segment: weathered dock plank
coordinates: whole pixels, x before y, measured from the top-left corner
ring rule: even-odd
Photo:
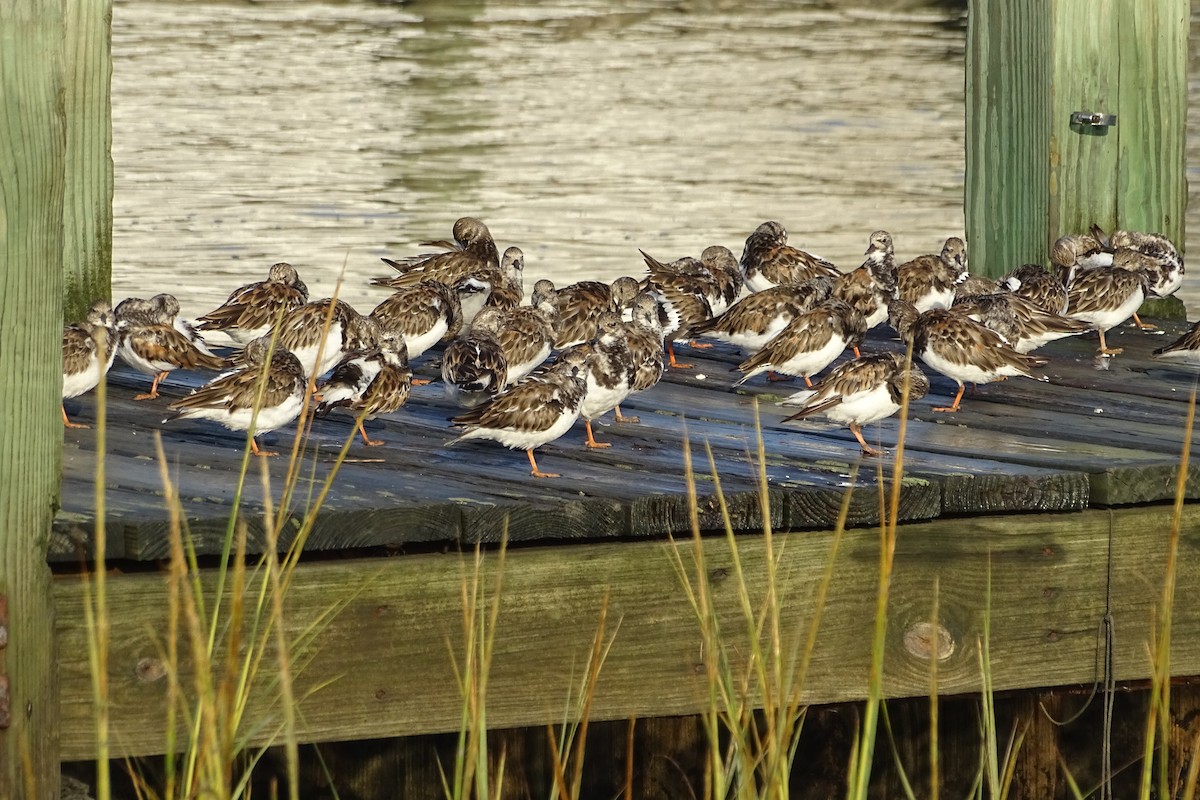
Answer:
[[[879,519],[879,485],[891,481],[890,467],[878,474],[878,461],[862,460],[855,441],[842,427],[822,421],[782,422],[789,409],[775,405],[801,382],[771,384],[760,378],[734,390],[730,370],[742,357],[735,347],[688,351],[694,370],[673,370],[658,387],[628,400],[624,411],[642,418],[637,426],[600,422],[599,436],[614,447],[596,452],[583,446],[582,426],[538,452],[544,468],[564,474],[560,480],[530,479],[520,456],[488,442],[445,447],[454,434],[447,421],[456,413],[437,384],[416,388],[407,407],[367,425],[386,445],[367,449],[355,440],[306,544],[313,551],[428,543],[496,542],[506,528],[512,542],[651,537],[687,531],[688,524],[683,457],[685,437],[690,439],[704,529],[724,527],[704,446],[711,449],[734,530],[762,529],[756,456],[758,430],[764,439],[772,527],[820,529],[834,526],[851,473],[858,467],[848,523],[869,526]],[[955,383],[935,374],[931,396],[911,406],[899,517],[903,522],[954,515],[1055,511],[1159,501],[1173,496],[1193,371],[1151,362],[1149,351],[1183,329],[1180,323],[1167,323],[1161,337],[1126,328],[1112,335],[1128,352],[1115,359],[1096,362],[1093,343],[1080,337],[1046,347],[1048,383],[1017,379],[981,387],[955,416],[929,411],[954,393]],[[145,378],[119,366],[110,377],[108,496],[111,552],[117,557],[151,561],[166,556],[166,516],[153,442],[158,431],[180,491],[187,523],[201,553],[220,552],[235,491],[245,437],[201,421],[161,422],[166,402],[203,382],[205,374],[172,374],[159,401],[137,404],[128,399]],[[51,557],[69,561],[88,551],[93,431],[67,431],[64,470],[64,509],[58,521]],[[352,430],[350,417],[335,415],[312,422],[291,520],[282,527],[281,545],[289,543]],[[252,462],[242,506],[253,549],[262,549],[260,461]],[[868,435],[886,448],[896,448],[898,427],[894,418],[868,430]],[[268,463],[274,503],[283,489],[284,458]],[[900,343],[881,330],[868,338],[867,349],[900,349]],[[289,451],[294,433],[285,430],[265,437],[274,449]],[[1193,461],[1186,485],[1187,497],[1200,497],[1200,467]],[[91,397],[73,403],[86,421]],[[433,371],[435,354],[422,359],[418,370]]]
[[[928,661],[906,646],[906,633],[929,619],[934,579],[940,585],[940,617],[953,649],[939,666],[940,689],[948,694],[979,690],[977,652],[991,583],[991,664],[996,690],[1092,682],[1098,629],[1108,599],[1119,635],[1114,641],[1117,679],[1147,676],[1146,644],[1164,573],[1171,510],[1153,508],[937,520],[900,527],[887,637],[886,688],[888,696],[918,696],[928,692]],[[562,719],[570,691],[576,691],[606,593],[613,641],[591,709],[592,719],[696,713],[707,703],[698,626],[673,566],[671,544],[660,541],[624,541],[576,547],[530,547],[509,551],[489,691],[488,724],[503,728]],[[286,631],[294,638],[330,609],[342,608],[322,625],[315,651],[292,654],[308,664],[295,675],[302,740],[334,740],[456,730],[462,712],[447,650],[462,653],[461,556],[429,553],[397,557],[302,563],[287,598]],[[161,657],[157,640],[167,628],[164,575],[139,573],[110,583],[113,650],[110,660],[113,736],[118,754],[159,753],[164,738],[166,682],[137,663]],[[806,703],[836,702],[864,698],[871,638],[862,626],[837,621],[872,619],[877,580],[879,530],[848,530],[835,562],[833,583],[803,696]],[[64,758],[88,759],[94,746],[81,585],[76,577],[61,577],[56,584]],[[814,615],[814,589],[830,555],[830,532],[783,533],[776,540],[783,628],[788,636],[803,638]],[[733,653],[747,653],[728,542],[723,538],[704,539],[706,567],[713,580],[722,633]],[[1178,602],[1174,613],[1173,666],[1177,674],[1200,673],[1200,605]],[[1180,587],[1200,581],[1200,508],[1186,509],[1177,576]],[[765,592],[765,546],[761,537],[737,537],[753,599]],[[260,728],[249,739],[261,743],[279,714],[270,689],[254,692],[249,716]],[[678,545],[690,570],[695,543],[688,539]],[[263,659],[267,687],[274,658]],[[494,576],[486,570],[483,585],[490,592]],[[181,685],[192,685],[185,663]]]

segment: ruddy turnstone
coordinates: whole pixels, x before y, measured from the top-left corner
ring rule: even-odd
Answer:
[[[1068,306],[1068,290],[1060,277],[1046,271],[1042,266],[1035,264],[1025,264],[997,281],[997,285],[1002,289],[1023,297],[1049,312],[1061,315],[1065,313]],[[976,294],[986,294],[996,291],[992,289],[987,292],[980,292]]]
[[[1027,298],[1011,292],[994,292],[989,294],[957,298],[953,306],[953,310],[968,317],[998,333],[1019,353],[1028,353],[1052,341],[1084,333],[1091,330],[1091,325],[1085,322],[1049,312]]]
[[[913,341],[913,357],[918,357],[927,365],[958,383],[958,390],[951,407],[933,407],[933,411],[958,412],[966,382],[984,384],[1013,376],[1022,376],[1045,381],[1032,375],[1032,370],[1048,363],[1047,359],[1019,353],[1005,343],[999,334],[977,322],[950,310],[938,308],[919,314],[910,303],[898,300],[892,303],[890,322],[904,341]]]
[[[328,298],[307,303],[288,312],[279,325],[276,347],[290,352],[299,360],[306,375],[316,378],[329,370],[347,354],[359,348],[367,324],[366,319],[344,301]]]
[[[175,296],[167,293],[161,293],[149,299],[153,309],[152,313],[158,322],[171,325],[199,350],[207,355],[215,356],[207,343],[192,321],[180,317],[180,304]]]
[[[867,268],[860,267],[838,277],[833,282],[831,297],[840,300],[856,310],[864,319],[868,329],[873,328],[888,319],[888,310],[894,296],[894,291],[886,288],[875,279]]]
[[[507,365],[506,385],[515,384],[544,362],[551,352],[555,335],[554,322],[556,312],[551,301],[545,297],[539,297],[537,306],[522,306],[506,311],[495,308],[485,308],[477,318],[484,317],[486,327],[494,329]]]
[[[271,265],[267,280],[246,285],[235,290],[222,305],[207,314],[198,317],[196,328],[201,331],[222,331],[240,344],[244,344],[269,332],[272,326],[287,312],[308,302],[308,291],[306,285],[301,281],[295,268],[290,263],[281,262]]]
[[[609,448],[611,443],[600,443],[595,440],[591,424],[593,420],[616,408],[632,391],[636,370],[624,323],[616,312],[605,312],[598,321],[598,335],[593,341],[573,346],[584,351],[586,358],[586,375],[587,391],[580,409],[580,416],[584,418],[587,434],[586,445],[590,448]]]
[[[393,329],[381,328],[375,320],[370,320],[368,326],[374,345],[349,353],[334,367],[330,376],[320,387],[314,397],[318,404],[315,414],[322,417],[335,407],[341,407],[355,413],[366,412],[357,422],[357,430],[366,446],[378,446],[385,442],[370,439],[365,432],[364,421],[374,419],[377,415],[395,412],[408,401],[411,388],[412,372],[408,364],[407,351],[402,333]]]
[[[894,245],[892,236],[887,231],[877,230],[870,234],[864,260],[859,269],[866,269],[878,285],[895,296],[898,288],[898,269],[894,256]]]
[[[631,277],[622,276],[609,285],[595,281],[580,281],[557,290],[551,281],[543,279],[535,284],[531,301],[536,307],[546,298],[553,304],[558,314],[557,331],[554,348],[561,349],[595,338],[597,320],[604,311],[613,310],[620,312],[639,292],[638,282]]]
[[[788,245],[788,234],[783,225],[776,221],[768,221],[759,225],[747,238],[740,261],[744,284],[751,292],[757,292],[775,285],[787,283],[798,283],[818,277],[835,277],[840,273],[833,264],[818,256]]]
[[[124,361],[139,371],[154,377],[150,392],[134,396],[135,401],[158,398],[158,384],[172,371],[179,368],[221,370],[228,366],[226,360],[215,355],[189,325],[177,318],[179,307],[177,300],[171,295],[160,294],[149,300],[129,298],[121,302],[114,311],[119,344],[117,350]]]
[[[1114,265],[1121,266],[1116,261],[1121,250],[1135,250],[1154,264],[1152,268],[1148,263],[1146,267],[1151,273],[1150,288],[1155,295],[1165,297],[1175,293],[1181,287],[1185,273],[1184,262],[1173,243],[1166,237],[1161,234],[1121,230],[1115,230],[1108,238],[1108,245],[1114,249]]]
[[[902,407],[906,381],[908,385],[909,401],[919,400],[927,395],[930,385],[925,373],[916,365],[906,366],[905,355],[896,353],[867,354],[857,359],[840,364],[810,390],[803,390],[781,402],[785,406],[801,405],[801,410],[782,421],[787,422],[821,414],[835,422],[846,424],[859,443],[865,456],[879,456],[885,453],[868,445],[862,434],[862,426],[892,416]]]
[[[1196,322],[1189,330],[1173,343],[1154,350],[1151,357],[1158,359],[1193,365],[1200,365],[1200,322]]]
[[[1113,249],[1090,233],[1068,234],[1060,237],[1051,250],[1065,248],[1070,253],[1075,264],[1081,269],[1090,269],[1111,266],[1113,262]]]
[[[63,377],[62,400],[76,397],[96,387],[111,367],[117,353],[117,344],[113,311],[107,300],[97,300],[91,305],[85,321],[66,326],[63,331],[62,344]],[[89,428],[87,424],[71,422],[63,405],[62,412],[64,425],[69,428]]]
[[[690,334],[722,340],[750,352],[757,351],[784,329],[791,319],[829,298],[833,285],[829,278],[822,277],[796,284],[784,284],[750,294],[735,303],[719,316],[692,326]]]
[[[451,340],[459,335],[464,326],[462,304],[463,298],[472,298],[482,290],[472,279],[466,279],[455,287],[435,281],[426,281],[398,290],[377,305],[370,314],[383,328],[397,330],[404,338],[409,360],[415,360],[436,343]]]
[[[578,418],[586,392],[587,355],[579,350],[567,350],[555,363],[532,374],[524,381],[508,389],[489,402],[454,418],[451,423],[466,430],[448,445],[475,439],[487,439],[495,441],[511,449],[526,450],[532,468],[531,475],[538,478],[560,477],[558,474],[541,472],[533,455],[536,448],[557,439],[567,432]]]
[[[523,274],[525,259],[523,251],[519,247],[513,246],[506,249],[501,259],[501,280],[495,282],[487,296],[485,305],[506,310],[518,307],[524,299]]]
[[[684,280],[661,285],[648,283],[642,288],[654,295],[659,304],[664,338],[669,358],[668,363],[671,368],[689,369],[693,365],[677,362],[673,347],[675,342],[689,339],[694,325],[707,321],[712,318],[711,307],[701,287],[693,282],[691,290]],[[695,268],[704,269],[698,260],[687,258],[690,265],[681,269]],[[708,348],[711,344],[700,344],[696,347]]]
[[[802,377],[808,387],[812,386],[811,376],[828,366],[848,347],[858,347],[868,330],[862,315],[846,303],[831,298],[810,311],[798,315],[771,341],[735,368],[745,374],[734,385],[740,385],[760,373],[768,371]]]
[[[462,407],[472,408],[495,397],[507,384],[508,366],[498,336],[502,320],[502,314],[489,312],[478,315],[466,336],[454,339],[443,351],[441,362],[441,371],[444,392],[448,400]]]
[[[452,285],[458,284],[461,280],[481,270],[500,270],[501,264],[498,249],[487,226],[477,218],[463,217],[455,222],[452,229],[453,242],[439,241],[423,242],[422,246],[444,247],[444,252],[424,254],[398,259],[382,258],[384,262],[393,267],[400,275],[376,279],[371,283],[399,288],[425,280],[435,280]]]
[[[966,279],[956,288],[956,296],[961,295],[965,296],[987,294],[993,293],[999,289],[997,281],[993,279],[972,275],[968,275]]]
[[[921,312],[934,308],[949,308],[953,303],[957,287],[968,277],[966,244],[959,237],[950,237],[945,242],[939,255],[922,255],[897,267],[898,297],[911,303]]]
[[[630,394],[645,391],[657,384],[665,372],[666,364],[659,304],[651,293],[639,293],[630,304],[631,319],[624,322],[626,342],[630,350],[634,373],[631,383]],[[615,421],[619,423],[639,423],[639,417],[622,415],[619,403],[615,408]]]
[[[1066,316],[1089,323],[1098,332],[1100,345],[1099,351],[1100,355],[1116,355],[1123,352],[1123,348],[1108,348],[1104,339],[1107,331],[1131,318],[1149,294],[1149,278],[1146,272],[1113,266],[1088,269],[1077,272],[1068,290],[1068,307]]]
[[[738,259],[727,247],[720,245],[711,245],[702,251],[700,261],[712,272],[714,284],[707,298],[714,314],[722,314],[735,302],[742,292],[744,281]]]
[[[1126,248],[1121,248],[1114,251],[1114,268],[1120,268],[1142,273],[1146,276],[1146,289],[1147,297],[1158,296],[1157,287],[1161,287],[1170,292],[1177,290],[1179,285],[1173,282],[1170,276],[1165,273],[1163,267],[1156,259],[1137,250]],[[1135,326],[1142,330],[1156,330],[1158,326],[1151,323],[1142,322],[1136,310],[1132,316]],[[1181,283],[1182,275],[1178,275]]]
[[[170,404],[169,408],[174,414],[173,418],[194,418],[215,421],[232,430],[251,431],[251,451],[258,456],[273,456],[277,453],[259,450],[255,436],[277,429],[296,419],[304,405],[306,386],[305,371],[298,358],[276,342],[272,351],[271,336],[263,336],[247,344],[242,354],[240,366],[219,376],[190,394]],[[261,400],[256,413],[254,407]]]
[[[717,244],[705,249],[698,260],[686,257],[667,263],[661,262],[640,249],[647,267],[647,275],[639,287],[643,291],[653,288],[661,291],[669,287],[681,292],[698,294],[704,297],[713,315],[722,314],[741,292],[743,281],[740,268],[736,259],[728,248]]]

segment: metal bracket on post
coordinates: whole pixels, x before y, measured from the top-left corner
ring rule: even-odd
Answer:
[[[1086,128],[1105,128],[1117,125],[1117,116],[1113,114],[1106,114],[1094,112],[1077,111],[1070,114],[1070,124],[1082,126]]]

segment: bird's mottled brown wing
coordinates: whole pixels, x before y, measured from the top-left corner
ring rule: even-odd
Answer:
[[[85,371],[96,351],[97,345],[91,334],[90,330],[86,325],[75,324],[64,327],[62,345],[63,373],[67,375],[74,375]]]
[[[224,359],[201,351],[182,333],[173,327],[163,324],[154,324],[136,328],[128,333],[128,346],[136,355],[150,363],[169,364],[181,369],[205,369],[220,370],[228,367],[228,362]]]
[[[497,340],[490,336],[469,335],[466,339],[456,340],[446,347],[442,359],[442,374],[445,381],[469,389],[490,387],[494,395],[507,383],[507,361]]]
[[[1131,271],[1117,268],[1099,268],[1084,271],[1078,274],[1068,292],[1068,315],[1101,312],[1119,307],[1135,292],[1142,286],[1143,277]]]
[[[586,387],[581,380],[549,374],[543,377],[524,381],[480,407],[451,420],[456,426],[478,426],[495,429],[509,429],[525,433],[532,433],[547,430],[565,413],[578,406]]]
[[[795,317],[782,331],[765,346],[740,364],[737,369],[744,372],[769,365],[782,363],[797,353],[808,352],[820,349],[830,342],[839,323],[837,316],[832,310],[825,308],[818,308]]]

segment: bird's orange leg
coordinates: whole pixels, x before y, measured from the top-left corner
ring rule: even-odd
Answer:
[[[694,368],[692,364],[677,362],[673,348],[673,342],[667,342],[667,348],[669,356],[669,366],[673,368],[684,369],[689,369]]]
[[[91,426],[81,423],[77,423],[70,421],[65,410],[65,404],[62,408],[62,416],[65,427],[75,429],[87,429]]]
[[[960,383],[958,391],[951,406],[945,407],[933,407],[931,411],[955,413],[959,410],[960,404],[965,388],[965,384]]]
[[[862,433],[861,426],[856,423],[851,423],[849,427],[852,433],[860,444],[863,455],[873,457],[885,455],[885,451],[874,448],[868,445],[864,439]]]
[[[1123,348],[1113,348],[1111,349],[1106,346],[1105,333],[1104,331],[1098,329],[1100,348],[1098,352],[1102,355],[1115,355],[1123,353]]]
[[[527,453],[532,468],[531,475],[536,478],[556,478],[561,476],[559,474],[542,472],[538,467],[535,460],[534,454],[531,448]]]
[[[1133,315],[1133,319],[1137,327],[1142,330],[1157,330],[1158,326],[1154,324],[1141,321],[1136,311]]]
[[[599,443],[594,438],[590,420],[585,420],[585,425],[587,433],[587,438],[586,445],[590,448],[608,448],[612,446],[611,443]]]
[[[856,358],[860,358],[861,356],[860,350],[858,346],[854,346],[852,349]]]
[[[142,394],[136,395],[133,399],[137,401],[150,399],[154,399],[158,397],[158,386],[161,380],[168,376],[169,371],[162,371],[155,376],[150,392]]]
[[[414,377],[411,381],[411,386],[420,386],[429,385],[432,381],[428,379],[423,379]]]
[[[368,437],[364,427],[364,422],[361,418],[358,422],[357,428],[365,445],[368,446],[379,446],[385,443],[383,440],[373,440]]]
[[[810,379],[807,375],[803,376],[802,376],[805,382],[806,386],[806,387],[811,389],[813,385]]]
[[[262,450],[259,449],[255,437],[251,437],[251,442],[252,452],[255,456],[264,457],[274,457],[278,455],[277,452]]]
[[[688,340],[689,346],[696,349],[701,349],[705,350],[713,348],[714,344],[707,342],[698,342],[694,340]]]
[[[621,411],[619,404],[615,407],[615,423],[636,424],[640,422],[640,418],[636,416],[624,416]]]

